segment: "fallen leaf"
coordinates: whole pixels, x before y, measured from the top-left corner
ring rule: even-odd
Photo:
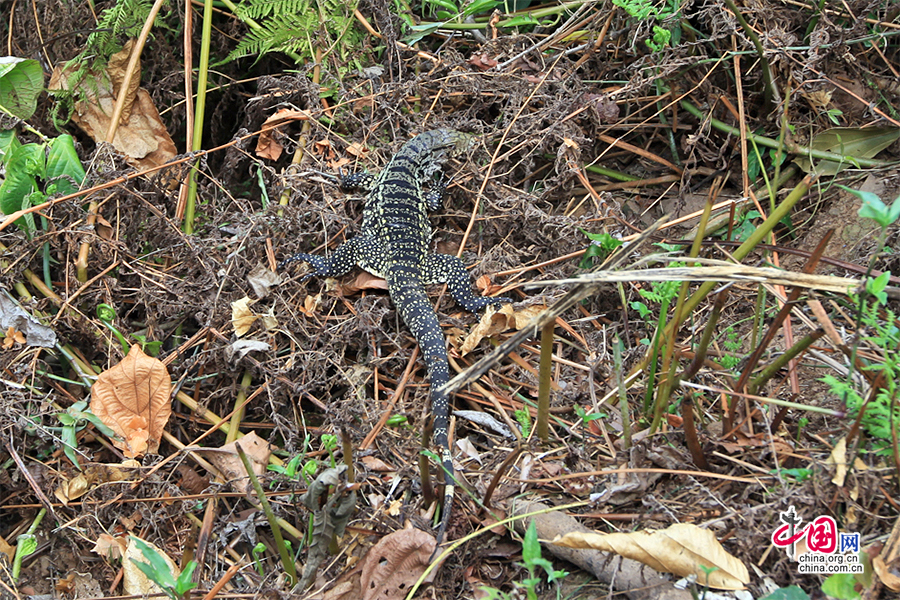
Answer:
[[[106,71],[112,84],[114,95],[119,96],[125,78],[125,74],[133,52],[134,39],[129,39],[120,51],[112,55],[107,63]],[[128,121],[140,86],[140,76],[132,76],[125,94],[124,104],[121,118],[123,122]],[[138,75],[142,72],[139,57],[134,73]]]
[[[831,152],[848,158],[847,162],[841,162],[823,159],[815,159],[815,164],[806,156],[798,156],[794,160],[803,171],[807,173],[814,172],[819,175],[834,175],[846,169],[855,167],[851,159],[868,159],[872,158],[900,138],[900,127],[883,127],[855,128],[831,128],[814,136],[808,147],[814,150]]]
[[[360,459],[367,470],[375,472],[392,472],[396,471],[396,468],[373,456],[365,456]]]
[[[262,265],[257,265],[249,274],[247,279],[258,299],[263,299],[268,295],[270,288],[279,285],[283,280],[281,275]]]
[[[71,479],[62,481],[54,492],[55,496],[65,505],[70,501],[77,499],[98,486],[106,483],[122,481],[126,479],[126,473],[117,465],[92,464],[85,467],[84,471],[80,473]]]
[[[553,544],[571,548],[590,548],[614,553],[647,565],[659,572],[672,573],[680,577],[696,575],[698,584],[718,589],[735,590],[744,589],[749,580],[748,570],[742,562],[725,551],[712,532],[688,523],[677,523],[664,530],[649,530],[630,533],[618,533],[608,534],[573,532],[554,538]],[[715,568],[709,575],[701,568]]]
[[[300,312],[309,317],[313,317],[321,302],[321,293],[314,295],[307,295],[305,299],[302,307],[299,307]]]
[[[0,553],[5,554],[7,557],[9,564],[12,564],[15,556],[16,550],[15,546],[8,544],[4,538],[0,535]]]
[[[49,327],[42,324],[4,294],[0,294],[0,331],[7,331],[11,328],[16,331],[24,333],[28,346],[51,347],[55,346],[57,339],[55,332]]]
[[[125,536],[118,537],[103,533],[99,535],[95,544],[91,551],[105,558],[112,560],[117,560],[125,554],[128,544]]]
[[[363,591],[363,600],[404,600],[410,589],[429,565],[431,556],[436,546],[435,538],[420,530],[410,527],[393,532],[386,536],[370,549],[363,560],[360,584]],[[432,581],[438,569],[432,569],[424,581],[428,584]]]
[[[135,565],[135,561],[149,564],[143,553],[136,545],[137,538],[129,536],[122,563],[123,573],[123,586],[126,594],[141,597],[151,596],[166,597],[160,587],[152,581]],[[168,566],[174,580],[178,578],[180,571],[172,559],[153,544],[144,540],[140,540],[160,555]]]
[[[369,154],[369,149],[365,145],[358,142],[354,142],[349,144],[346,148],[346,152],[351,155],[358,158],[364,158]]]
[[[826,460],[826,464],[834,464],[836,468],[834,478],[830,481],[838,487],[843,487],[847,472],[846,451],[846,437],[842,437],[835,445],[830,454],[829,458]]]
[[[356,278],[351,282],[340,286],[340,294],[350,296],[362,290],[374,289],[387,290],[388,286],[386,280],[371,274],[365,271],[360,271]]]
[[[489,57],[485,52],[480,54],[475,54],[470,57],[467,62],[478,69],[484,71],[489,70],[497,65],[498,61]]]
[[[255,301],[246,296],[231,303],[232,313],[231,322],[237,337],[243,337],[251,328],[258,317],[249,308]]]
[[[463,342],[459,349],[460,353],[464,356],[478,345],[483,338],[490,337],[514,328],[520,330],[529,324],[535,316],[547,309],[545,305],[532,305],[516,310],[511,304],[507,304],[497,311],[487,311]]]
[[[249,353],[254,351],[265,352],[270,349],[270,345],[265,342],[254,340],[238,340],[224,348],[226,356],[229,362],[235,363]]]
[[[891,590],[895,592],[900,592],[900,578],[891,571],[881,556],[876,556],[872,561],[873,569],[882,583]]]
[[[243,437],[220,448],[204,448],[195,451],[206,458],[230,481],[235,488],[242,493],[247,493],[251,488],[247,472],[237,452],[236,445],[239,443],[249,460],[255,474],[259,477],[265,473],[271,451],[271,445],[253,431]]]
[[[139,87],[133,94],[133,99],[126,106],[112,143],[115,149],[122,153],[130,165],[141,170],[159,166],[171,161],[176,156],[176,148],[148,92]],[[82,99],[74,104],[72,115],[72,120],[96,142],[101,143],[106,141],[116,100],[113,80],[114,74],[109,71],[97,72],[88,71],[84,78],[73,84],[69,80],[75,69],[64,70],[58,65],[52,73],[48,90],[69,90],[80,93]],[[132,85],[139,85],[139,69],[132,81]],[[71,89],[70,85],[77,85],[76,89]]]
[[[281,125],[292,121],[303,120],[307,120],[311,117],[308,112],[302,110],[290,109],[281,109],[266,119],[261,128],[265,130],[260,133],[255,151],[260,158],[264,158],[272,160],[277,160],[283,151],[283,147],[277,139],[281,134],[277,128]]]
[[[170,396],[171,390],[171,381],[165,365],[160,361],[143,353],[139,344],[134,344],[125,358],[120,363],[100,374],[92,388],[91,411],[122,438],[112,441],[129,458],[157,452],[162,434],[171,412]]]

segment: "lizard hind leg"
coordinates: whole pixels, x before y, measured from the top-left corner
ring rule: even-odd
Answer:
[[[456,256],[444,254],[428,254],[424,260],[423,278],[424,282],[429,284],[436,283],[446,283],[452,296],[462,307],[471,312],[475,312],[489,305],[505,304],[514,302],[511,298],[503,297],[492,298],[475,295],[471,289],[471,277],[460,259]]]

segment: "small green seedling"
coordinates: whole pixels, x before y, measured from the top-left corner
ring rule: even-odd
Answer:
[[[135,544],[148,562],[142,562],[135,559],[131,559],[134,564],[172,600],[184,600],[188,592],[197,585],[191,581],[195,569],[197,565],[196,561],[190,561],[179,576],[175,578],[166,561],[157,551],[138,538],[132,538]]]
[[[262,565],[260,558],[262,554],[266,551],[266,547],[264,543],[260,542],[253,547],[252,552],[251,550],[256,570],[261,577],[265,577]]]
[[[530,575],[520,583],[514,583],[517,591],[524,591],[527,600],[538,600],[537,587],[543,579],[539,576],[539,568],[545,571],[548,583],[555,583],[567,576],[568,572],[554,569],[551,562],[541,557],[541,548],[536,529],[535,523],[532,519],[523,540],[522,551],[523,563]],[[521,594],[517,593],[509,594],[493,588],[481,588],[486,594],[486,598],[493,600],[511,600],[515,598],[521,598]],[[557,587],[557,597],[559,597],[559,591]]]
[[[77,468],[81,470],[77,457],[77,433],[86,427],[89,422],[98,430],[109,438],[116,438],[116,433],[102,422],[97,416],[90,412],[87,401],[82,400],[73,404],[64,412],[57,413],[56,417],[62,425],[61,430],[61,437],[64,453]]]

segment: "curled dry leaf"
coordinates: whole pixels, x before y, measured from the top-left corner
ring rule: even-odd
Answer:
[[[340,291],[342,295],[350,296],[362,290],[372,289],[387,290],[388,286],[386,280],[371,274],[365,271],[361,271],[353,281],[340,286]]]
[[[310,118],[308,112],[302,110],[288,109],[280,109],[274,114],[267,118],[261,128],[266,130],[261,132],[257,143],[256,152],[258,157],[273,160],[277,160],[281,155],[283,148],[281,144],[276,138],[281,134],[277,131],[277,127],[287,122],[299,120],[307,120]]]
[[[102,484],[126,480],[126,474],[120,465],[92,464],[86,466],[84,470],[72,479],[64,480],[54,492],[55,496],[65,505],[69,502],[78,498]]]
[[[386,536],[370,549],[363,560],[361,579],[361,586],[363,590],[363,600],[403,600],[411,588],[428,566],[430,558],[436,546],[435,540],[431,535],[412,527],[396,531]],[[425,581],[430,583],[438,569],[432,569]]]
[[[515,310],[512,305],[506,304],[499,310],[495,312],[488,310],[466,338],[460,348],[460,353],[464,356],[478,345],[483,338],[492,336],[514,328],[519,331],[526,326],[537,315],[547,308],[543,305],[534,305]]]
[[[125,537],[116,537],[105,533],[100,535],[91,551],[103,557],[115,560],[118,559],[124,555],[127,547],[127,541]]]
[[[129,458],[157,452],[162,433],[171,413],[170,395],[171,391],[171,381],[165,365],[160,361],[143,353],[139,344],[135,344],[121,362],[99,375],[92,388],[91,411],[122,438],[112,441]]]
[[[255,302],[246,296],[231,303],[232,311],[232,315],[231,322],[237,336],[241,337],[248,332],[258,317],[250,309],[250,305]]]
[[[696,574],[698,584],[718,589],[733,590],[743,590],[749,581],[749,572],[744,564],[725,550],[711,531],[686,523],[675,524],[664,530],[606,534],[574,532],[556,537],[551,543],[570,548],[589,548],[615,553],[647,565],[660,572],[668,572],[683,577]],[[701,566],[707,569],[715,568],[708,576]]]
[[[246,493],[251,488],[247,472],[237,452],[236,446],[238,442],[249,460],[255,474],[259,476],[265,473],[271,451],[271,445],[252,431],[238,440],[225,445],[220,448],[209,448],[197,450],[197,453],[208,459],[232,484],[239,492]]]
[[[142,88],[138,88],[140,68],[133,77],[127,93],[127,99],[120,122],[113,140],[113,147],[124,155],[127,162],[136,169],[146,169],[162,165],[175,158],[176,148],[148,92]],[[100,72],[89,72],[76,83],[83,95],[84,100],[75,103],[71,119],[96,142],[105,142],[109,128],[118,90],[121,86],[131,50],[127,47],[109,59],[106,71]],[[65,70],[58,65],[52,73],[48,90],[70,90],[70,78],[74,72],[72,68]]]

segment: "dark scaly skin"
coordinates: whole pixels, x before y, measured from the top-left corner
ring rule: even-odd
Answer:
[[[444,505],[437,541],[441,542],[449,520],[454,493],[453,467],[448,438],[449,397],[438,390],[450,379],[446,345],[434,307],[427,300],[424,284],[446,283],[453,298],[466,309],[473,312],[492,304],[510,303],[512,299],[479,297],[471,292],[469,275],[460,259],[451,255],[429,253],[432,230],[426,211],[439,208],[445,183],[441,180],[426,194],[422,183],[432,179],[448,156],[456,155],[470,148],[471,136],[452,130],[440,129],[423,133],[408,141],[377,177],[362,172],[343,179],[342,187],[368,188],[369,196],[364,209],[362,229],[359,235],[338,247],[334,254],[327,258],[301,253],[284,260],[278,268],[294,261],[305,261],[315,269],[303,279],[313,276],[340,276],[358,266],[387,281],[389,294],[403,320],[420,346],[429,374],[435,443],[440,449],[445,482]]]

